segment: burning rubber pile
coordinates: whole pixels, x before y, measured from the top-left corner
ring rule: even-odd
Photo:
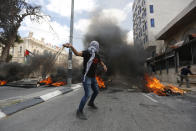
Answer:
[[[178,95],[182,95],[186,92],[185,91],[176,87],[172,85],[168,85],[166,86],[161,83],[160,82],[157,78],[151,76],[145,75],[146,83],[147,90],[150,92],[152,92],[160,96],[165,96]]]
[[[53,82],[52,78],[51,77],[47,77],[49,78],[42,80],[38,82],[38,84],[43,85],[56,86],[61,86],[66,85],[66,82],[65,81],[61,81]]]
[[[6,85],[7,81],[3,80],[0,80],[0,86]]]
[[[97,83],[100,89],[105,89],[106,88],[105,84],[103,80],[100,76],[96,76]]]

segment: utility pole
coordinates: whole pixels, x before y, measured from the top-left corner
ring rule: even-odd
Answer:
[[[69,87],[70,86],[71,88],[72,80],[72,51],[69,47],[68,63],[68,77],[67,82]],[[70,27],[70,36],[69,43],[73,44],[73,35],[74,21],[74,0],[72,0],[71,5],[71,12]]]

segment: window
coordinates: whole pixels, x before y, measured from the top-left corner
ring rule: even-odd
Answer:
[[[146,9],[144,9],[143,15],[145,18],[146,14]]]
[[[142,1],[142,6],[146,5],[145,4],[145,0]]]
[[[148,36],[146,34],[145,37],[146,42],[148,42]]]
[[[145,32],[145,25],[143,25],[143,32]]]
[[[141,6],[139,9],[139,14],[141,14]]]
[[[140,30],[139,35],[141,38],[142,34],[142,30]]]
[[[138,20],[139,18],[138,23],[139,27],[141,24],[141,18],[139,16]]]
[[[147,23],[145,21],[145,30],[147,30]]]
[[[145,45],[146,41],[145,38],[144,38],[143,42]]]
[[[152,18],[150,19],[151,23],[151,27],[155,27],[155,23],[154,18]]]
[[[150,13],[154,13],[154,10],[153,5],[150,5]]]
[[[140,15],[141,13],[141,6],[139,6],[138,9],[138,14],[136,15]]]
[[[22,46],[20,46],[20,49],[19,54],[22,54]]]

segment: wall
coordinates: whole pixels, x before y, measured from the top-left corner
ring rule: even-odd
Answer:
[[[193,0],[158,0],[146,0],[147,17],[148,31],[149,42],[146,45],[146,47],[151,46],[157,46],[157,48],[156,53],[159,54],[162,52],[163,41],[157,41],[155,40],[155,36],[173,19]],[[153,18],[155,19],[155,28],[151,27],[151,24],[150,19]],[[149,5],[153,5],[154,9],[154,13],[148,13],[150,12]]]
[[[150,20],[151,18],[155,18],[155,28],[151,28],[149,29],[149,33],[152,37],[152,41],[153,40],[155,35],[156,35],[172,20],[186,7],[190,4],[189,3],[193,1],[194,0],[157,0],[147,0],[147,6],[152,5],[154,6],[154,12],[153,14],[149,13],[147,13],[148,23],[149,28],[150,26]],[[149,7],[147,7],[147,12],[151,12],[149,10]]]
[[[189,31],[192,31],[196,33],[196,21],[191,21],[193,22],[189,22],[191,23],[182,27],[181,28],[180,30],[174,33],[175,34],[169,37],[165,40],[165,46],[168,44],[172,44],[174,43],[170,43],[174,40],[177,42],[181,42],[180,41],[184,40],[184,38],[185,34],[190,33],[192,33]]]
[[[161,74],[160,71],[156,71],[156,75],[155,75],[160,81],[164,82],[177,83],[177,79],[178,75],[175,71],[175,68],[170,68],[167,74],[166,68],[164,71],[163,69]]]
[[[160,75],[160,71],[156,71],[155,77],[157,78],[162,82],[166,82],[170,83],[177,84],[177,79],[180,80],[179,73],[177,73],[175,72],[175,68],[170,68],[168,74],[166,70],[162,70],[162,72]],[[191,77],[189,77],[190,83],[196,83],[196,78],[194,77],[189,76]],[[192,73],[196,74],[196,65],[192,65],[191,68]],[[182,68],[184,68],[182,67],[180,68],[178,69],[180,70]]]

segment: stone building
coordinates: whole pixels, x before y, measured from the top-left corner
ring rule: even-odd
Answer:
[[[158,54],[163,51],[162,50],[163,42],[162,40],[156,40],[155,36],[168,24],[170,20],[171,20],[189,4],[192,0],[135,0],[132,8],[133,14],[133,28],[134,40],[134,44],[142,44],[142,46],[146,49],[155,50],[156,47],[156,53]]]
[[[156,35],[157,40],[164,40],[164,53],[155,57],[149,58],[147,61],[148,67],[151,68],[151,65],[154,65],[156,76],[160,78],[163,81],[176,82],[179,73],[181,68],[188,65],[192,65],[192,71],[196,73],[196,1],[194,0],[182,11],[171,21]]]
[[[18,44],[16,42],[15,46],[10,49],[10,54],[12,55],[12,59],[11,62],[15,62],[24,63],[26,61],[25,56],[24,54],[26,50],[30,51],[33,55],[40,54],[49,53],[55,55],[60,49],[61,48],[50,44],[47,44],[45,43],[43,38],[40,40],[36,40],[38,39],[33,38],[33,32],[30,32],[28,36],[28,37],[23,38],[23,42]],[[65,64],[65,61],[67,61],[67,54],[65,50],[64,49],[57,59],[56,64]]]

